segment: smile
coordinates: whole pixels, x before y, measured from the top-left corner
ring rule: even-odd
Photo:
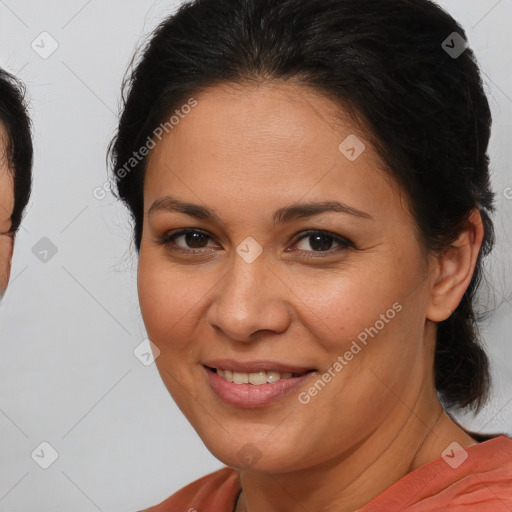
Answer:
[[[238,407],[247,408],[261,407],[269,404],[285,396],[298,389],[315,371],[302,368],[265,363],[249,364],[235,364],[204,365],[212,391],[224,402]]]
[[[228,381],[237,384],[250,384],[258,386],[268,383],[273,383],[283,379],[289,379],[299,377],[307,372],[302,373],[282,372],[270,370],[262,371],[255,373],[250,373],[219,369],[214,369],[218,375]]]

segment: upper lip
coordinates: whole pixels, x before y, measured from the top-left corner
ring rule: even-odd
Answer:
[[[313,370],[313,368],[280,363],[275,361],[259,360],[242,362],[231,359],[217,359],[202,362],[204,366],[211,368],[234,371],[244,373],[255,373],[263,371],[274,371],[284,373],[305,373]]]

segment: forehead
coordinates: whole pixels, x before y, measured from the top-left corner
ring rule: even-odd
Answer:
[[[8,154],[8,150],[10,142],[8,133],[3,123],[0,120],[0,176],[4,174],[11,174],[10,169],[10,164]]]
[[[253,179],[264,171],[266,179],[271,179],[271,175],[285,178],[286,170],[293,169],[293,176],[300,180],[303,171],[310,175],[315,169],[327,171],[336,161],[342,165],[347,162],[338,146],[348,137],[358,136],[365,141],[365,162],[375,169],[385,167],[372,148],[364,131],[337,103],[322,94],[307,87],[292,83],[273,82],[254,85],[222,85],[209,88],[196,96],[196,106],[191,109],[186,105],[179,117],[174,115],[174,125],[150,153],[148,158],[147,173],[151,176],[155,170],[174,165],[174,170],[193,167],[201,170],[203,176],[229,170],[232,182],[249,177]]]
[[[6,150],[8,145],[9,139],[7,131],[2,121],[0,119],[0,160],[4,160],[6,156]]]
[[[341,107],[332,100],[311,88],[294,82],[273,81],[254,84],[223,84],[206,89],[197,96],[197,106],[184,118],[190,122],[180,122],[173,131],[177,135],[182,131],[189,140],[194,141],[195,136],[203,138],[207,133],[207,141],[224,145],[228,142],[240,144],[245,143],[245,149],[250,152],[261,150],[262,146],[268,150],[278,150],[284,141],[290,150],[303,146],[305,142],[331,135],[335,142],[344,130],[356,130],[355,123]],[[313,145],[309,150],[315,150]]]
[[[146,195],[159,195],[163,184],[172,184],[173,188],[193,183],[197,190],[211,191],[221,184],[240,194],[248,187],[267,188],[267,193],[276,192],[286,183],[291,194],[301,197],[321,182],[346,188],[350,177],[354,188],[356,180],[362,185],[376,179],[389,180],[384,172],[385,166],[370,143],[367,134],[337,103],[320,93],[302,85],[270,82],[259,85],[224,85],[209,88],[194,97],[198,103],[191,109],[184,109],[178,121],[149,154],[144,191]],[[364,153],[355,161],[349,160],[339,147],[350,136],[364,145]]]
[[[12,171],[11,171],[7,152],[9,141],[8,135],[6,130],[2,123],[0,123],[0,231],[3,232],[10,227],[6,225],[10,220],[14,206],[14,188]]]
[[[2,121],[0,119],[0,167],[2,171],[9,169],[10,165],[8,151],[11,141],[7,129]]]

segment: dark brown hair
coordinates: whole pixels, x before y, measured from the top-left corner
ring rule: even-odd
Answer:
[[[0,124],[5,130],[7,134],[7,142],[6,153],[9,169],[13,176],[14,184],[14,207],[12,215],[10,232],[15,233],[19,228],[24,210],[30,197],[32,178],[32,169],[33,151],[30,122],[27,112],[25,100],[25,89],[22,83],[13,76],[0,68]]]

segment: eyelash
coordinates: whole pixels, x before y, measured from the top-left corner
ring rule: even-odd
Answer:
[[[305,257],[313,258],[329,256],[350,248],[356,249],[353,243],[346,239],[329,231],[317,230],[309,230],[300,233],[300,237],[296,238],[293,244],[297,244],[303,240],[315,236],[324,236],[333,240],[333,242],[339,244],[337,248],[320,251],[310,251],[298,250],[298,251],[309,255]],[[203,254],[209,250],[210,246],[197,249],[187,248],[178,246],[174,243],[177,238],[192,233],[198,233],[210,239],[214,239],[208,233],[202,230],[189,228],[166,234],[156,240],[156,243],[165,247],[172,251],[190,254]]]

